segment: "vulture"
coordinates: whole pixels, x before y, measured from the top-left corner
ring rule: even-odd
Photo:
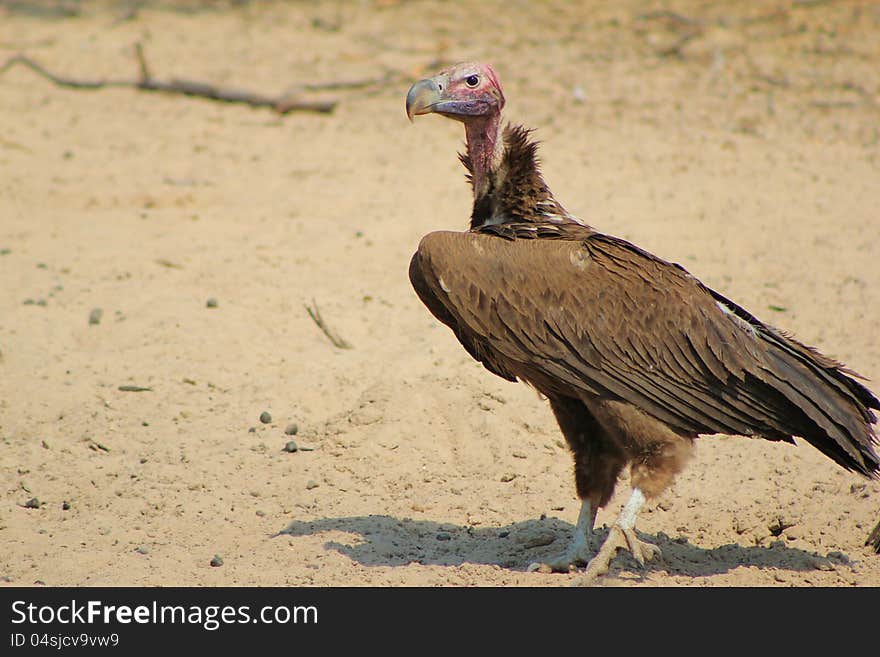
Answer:
[[[566,211],[553,195],[539,169],[536,144],[525,127],[501,122],[505,99],[497,73],[486,63],[461,63],[413,84],[406,97],[407,118],[434,113],[463,123],[467,150],[459,155],[474,193],[470,226],[466,232],[437,231],[424,236],[410,262],[409,277],[415,292],[435,318],[450,328],[466,351],[489,371],[507,380],[526,382],[546,397],[573,456],[575,487],[582,505],[569,549],[548,563],[529,565],[529,570],[566,572],[586,564],[584,584],[607,572],[617,549],[628,550],[641,565],[660,554],[659,547],[639,539],[633,529],[640,507],[666,489],[686,464],[697,436],[719,434],[748,436],[792,443],[799,436],[845,469],[880,479],[876,426],[880,401],[845,366],[766,323],[704,284],[679,265],[664,260],[620,238],[599,232]],[[601,547],[592,555],[591,541],[597,510],[609,502],[620,474],[628,467],[632,492]],[[880,553],[880,523],[865,542]]]

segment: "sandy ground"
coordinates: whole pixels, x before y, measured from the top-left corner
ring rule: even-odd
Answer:
[[[80,3],[24,2],[0,4],[0,61],[22,52],[56,73],[78,78],[135,78],[134,43],[141,42],[156,78],[186,77],[275,95],[309,84],[385,79],[381,84],[311,94],[341,101],[333,114],[289,113],[123,89],[63,90],[19,65],[0,75],[0,578],[14,585],[568,585],[575,575],[527,573],[526,565],[563,550],[578,512],[569,456],[547,406],[530,388],[501,381],[481,368],[419,302],[407,281],[407,263],[421,236],[435,229],[465,229],[471,200],[456,154],[464,139],[459,125],[432,116],[408,125],[403,100],[410,83],[450,62],[477,58],[494,63],[506,85],[509,118],[537,128],[547,179],[567,208],[600,228],[678,263],[752,312],[880,382],[880,5],[869,2],[609,2],[603,3],[255,2],[235,5],[171,2]],[[644,570],[623,554],[601,584],[649,586],[878,586],[880,562],[862,543],[880,515],[880,485],[847,473],[810,447],[719,436],[701,440],[692,464],[671,490],[645,510],[637,527],[665,556]],[[305,311],[312,303],[352,349],[334,347]],[[611,524],[629,490],[624,480],[597,525]],[[308,451],[283,451],[289,439]]]

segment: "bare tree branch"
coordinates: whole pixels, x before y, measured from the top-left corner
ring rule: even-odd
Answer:
[[[70,78],[52,73],[36,62],[24,55],[18,54],[7,60],[0,68],[1,75],[16,65],[22,65],[60,87],[85,90],[93,90],[111,87],[127,87],[141,90],[198,97],[221,102],[246,104],[253,107],[266,107],[280,114],[286,114],[293,111],[305,111],[325,113],[332,112],[338,104],[338,100],[314,100],[302,99],[290,94],[274,97],[239,89],[220,87],[211,83],[183,79],[159,80],[153,77],[145,58],[141,44],[137,43],[134,47],[139,66],[140,78],[136,80],[125,79],[109,80],[87,80]],[[357,86],[367,86],[368,81],[358,81]],[[355,85],[342,82],[338,88]],[[327,88],[334,88],[328,83]]]

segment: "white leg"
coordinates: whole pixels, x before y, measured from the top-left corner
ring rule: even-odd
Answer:
[[[637,516],[645,501],[645,496],[638,488],[634,488],[632,494],[620,513],[616,522],[611,528],[605,542],[596,555],[590,562],[582,578],[573,583],[578,586],[590,585],[600,576],[606,573],[610,569],[610,564],[618,549],[627,549],[641,565],[660,555],[660,549],[656,546],[639,540],[635,534],[634,527]]]
[[[622,528],[629,529],[634,527],[636,518],[638,513],[644,504],[646,498],[639,488],[634,488],[629,499],[622,509],[617,521],[617,524]]]
[[[592,508],[588,500],[582,500],[581,507],[571,543],[563,554],[547,563],[531,563],[528,568],[529,572],[539,571],[544,572],[569,572],[572,566],[587,564],[590,556],[590,547],[596,512]]]

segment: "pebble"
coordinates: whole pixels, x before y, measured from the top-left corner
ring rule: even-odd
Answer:
[[[522,543],[526,549],[533,549],[533,548],[546,546],[552,544],[556,539],[555,533],[548,531],[542,531],[532,535],[521,535],[517,537],[518,542]]]
[[[440,532],[436,535],[436,539],[440,541],[447,541],[451,540],[452,537],[450,533],[444,532]]]
[[[285,429],[284,433],[287,435],[296,435],[298,432],[298,425],[295,423],[290,423]]]
[[[294,453],[298,451],[298,446],[296,442],[290,439],[284,446],[283,450],[290,453]]]
[[[41,504],[37,497],[33,497],[26,501],[24,505],[25,508],[32,508],[39,509]]]
[[[217,299],[212,297],[213,298],[208,298],[206,302],[206,307],[209,308],[214,308],[218,307],[218,301]]]
[[[212,567],[219,567],[223,565],[223,559],[218,555],[213,555],[215,556],[211,559],[210,564]]]
[[[309,480],[306,485],[306,488],[309,490],[316,488],[320,485],[319,483],[313,480]]]
[[[69,510],[71,507],[70,503],[67,501],[63,501],[62,506],[62,510]]]
[[[98,325],[102,318],[103,314],[103,310],[100,308],[95,308],[91,310],[89,315],[88,322],[91,325]]]
[[[264,424],[268,424],[272,421],[272,417],[270,413],[266,411],[264,411],[260,414],[259,418],[260,422]]]
[[[138,546],[135,550],[136,552],[140,554],[145,555],[149,554],[150,551],[148,547],[144,546]]]

